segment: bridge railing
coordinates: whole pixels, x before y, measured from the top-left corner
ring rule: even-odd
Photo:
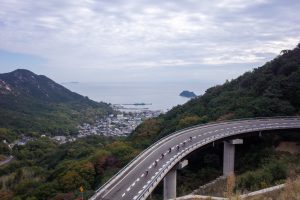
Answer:
[[[126,170],[130,168],[130,166],[134,164],[136,161],[142,157],[142,155],[154,148],[158,145],[162,143],[166,140],[172,139],[177,136],[183,134],[185,131],[201,127],[208,127],[213,126],[217,124],[219,125],[222,124],[226,124],[239,121],[260,120],[267,120],[279,118],[290,119],[296,119],[294,120],[300,119],[300,116],[277,116],[273,117],[267,117],[247,118],[243,118],[230,120],[216,121],[203,124],[200,124],[181,129],[163,137],[145,149],[137,156],[132,160],[117,173],[113,176],[103,185],[98,189],[96,190],[95,194],[91,199],[91,200],[95,198],[97,193],[104,189],[105,190],[111,183],[112,185],[112,180],[116,179],[117,177],[126,172]]]

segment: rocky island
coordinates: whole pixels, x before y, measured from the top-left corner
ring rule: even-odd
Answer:
[[[187,90],[183,90],[185,91],[182,91],[179,95],[183,97],[189,98],[193,98],[197,96],[195,93]]]

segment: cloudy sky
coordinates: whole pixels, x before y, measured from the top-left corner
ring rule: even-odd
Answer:
[[[17,68],[25,68],[40,74],[44,74],[58,81],[175,81],[182,80],[223,82],[262,64],[278,55],[282,49],[290,49],[296,46],[300,39],[300,0],[171,0],[58,0],[37,1],[33,0],[0,0],[0,73],[11,71]]]

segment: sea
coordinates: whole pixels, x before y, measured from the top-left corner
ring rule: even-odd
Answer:
[[[216,83],[202,82],[68,82],[66,83],[62,83],[65,87],[72,91],[88,97],[94,101],[103,102],[109,103],[113,105],[118,105],[129,111],[134,110],[151,110],[155,111],[157,110],[165,112],[171,109],[172,107],[186,103],[189,99],[189,98],[178,96],[184,90],[192,91],[197,95],[201,95],[210,87],[216,85]]]

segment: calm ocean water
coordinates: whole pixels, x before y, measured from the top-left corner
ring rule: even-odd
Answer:
[[[132,82],[120,83],[83,83],[64,83],[63,85],[72,91],[76,92],[82,95],[87,96],[91,99],[97,101],[101,101],[113,104],[123,104],[146,103],[151,105],[140,106],[128,105],[124,107],[131,108],[147,108],[151,110],[161,110],[166,111],[179,104],[183,104],[190,99],[179,96],[182,91],[185,90],[193,91],[196,95],[200,95],[204,93],[206,89],[214,85],[214,83],[186,82],[180,82],[172,83],[168,82],[164,83],[136,83]]]

